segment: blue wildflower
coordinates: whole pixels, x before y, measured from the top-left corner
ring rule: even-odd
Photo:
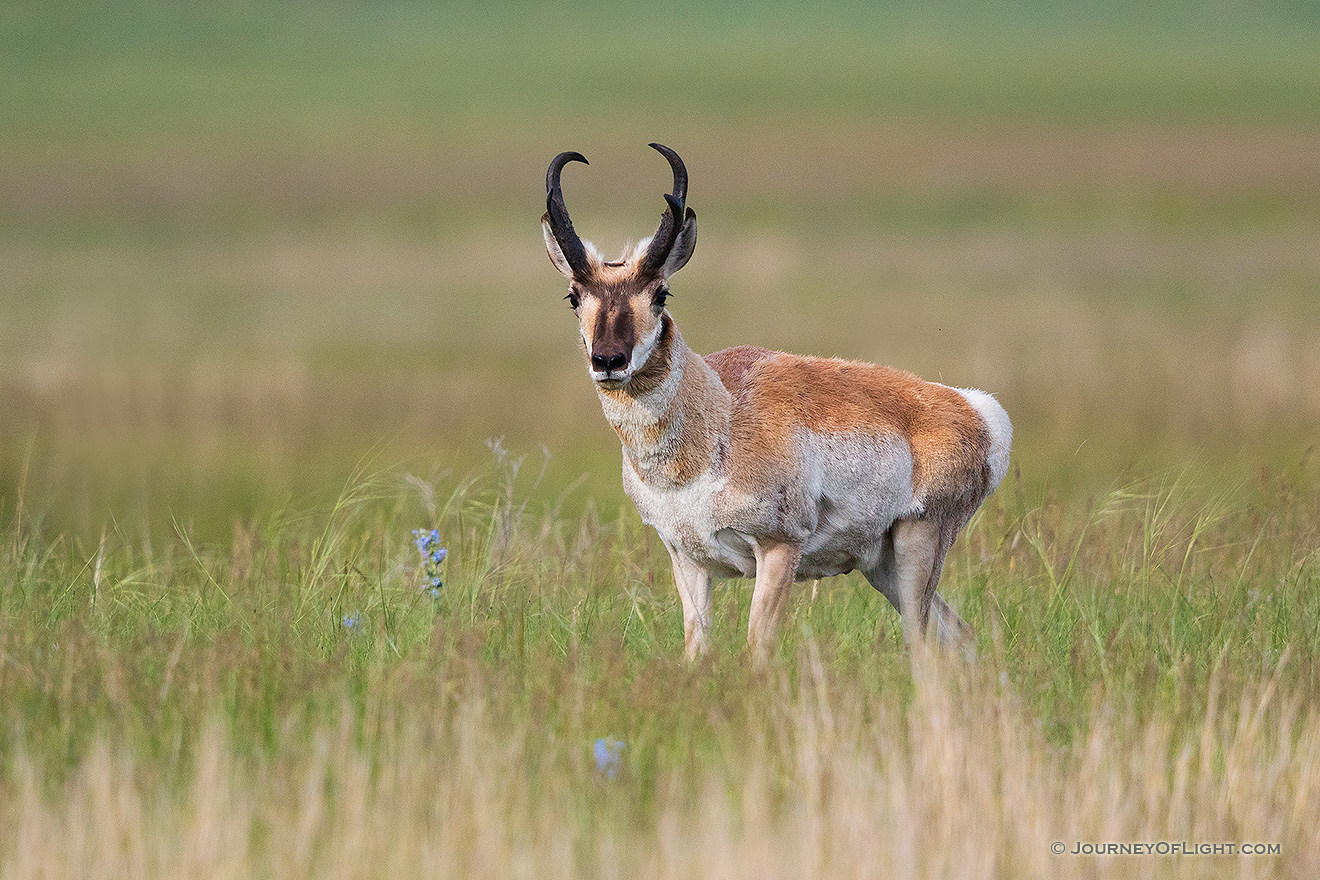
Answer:
[[[355,632],[361,625],[362,621],[361,614],[355,611],[344,616],[342,622],[344,628]]]
[[[440,535],[437,529],[424,530],[418,529],[412,531],[415,544],[422,558],[423,581],[427,592],[434,598],[439,598],[439,591],[443,584],[440,569],[448,554],[447,548],[440,546]]]
[[[605,738],[597,738],[594,743],[594,757],[598,771],[607,778],[612,779],[616,777],[621,765],[622,752],[626,746],[623,741]]]

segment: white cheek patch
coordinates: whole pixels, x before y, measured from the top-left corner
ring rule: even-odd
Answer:
[[[663,328],[663,319],[661,319],[646,338],[639,344],[634,346],[629,367],[629,375],[641,369],[655,349]]]

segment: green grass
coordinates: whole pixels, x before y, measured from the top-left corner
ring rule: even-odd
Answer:
[[[525,847],[545,858],[549,842],[517,837],[525,823],[552,823],[574,839],[558,874],[607,874],[613,846],[629,865],[656,857],[656,822],[692,823],[712,811],[734,811],[710,830],[726,848],[850,872],[867,867],[771,842],[744,826],[763,808],[767,830],[792,827],[802,810],[922,810],[916,795],[851,788],[829,768],[853,755],[931,783],[977,741],[994,754],[962,771],[941,810],[955,826],[971,821],[965,786],[1005,786],[1020,772],[1039,775],[1029,798],[953,845],[928,828],[916,840],[937,853],[976,852],[1007,873],[1088,871],[1087,862],[1048,860],[1043,849],[1051,839],[1265,840],[1284,848],[1256,869],[1286,877],[1307,863],[1316,739],[1320,636],[1320,496],[1314,476],[1214,491],[1186,476],[1115,490],[1084,505],[1036,500],[1010,479],[953,551],[942,588],[980,632],[976,665],[926,657],[914,678],[895,612],[853,576],[798,590],[768,669],[756,669],[743,646],[750,585],[732,582],[717,591],[713,657],[692,669],[683,664],[681,623],[661,546],[633,520],[568,519],[529,501],[506,458],[501,477],[463,481],[361,481],[313,516],[236,525],[229,545],[199,545],[182,525],[168,541],[116,527],[91,544],[45,531],[36,510],[7,523],[0,622],[6,719],[0,733],[11,816],[39,813],[54,823],[79,821],[84,800],[110,797],[121,807],[87,816],[98,844],[50,859],[77,873],[81,851],[117,872],[161,858],[165,875],[217,867],[171,844],[198,808],[242,847],[226,856],[242,873],[283,873],[281,859],[303,851],[299,871],[357,874],[360,856],[331,858],[358,809],[388,825],[366,835],[372,847],[422,848],[404,873],[426,873],[465,854],[426,855],[427,838],[448,839],[454,823],[514,829],[482,855],[484,870],[511,870]],[[1158,799],[1064,812],[1068,791],[1133,772]],[[409,530],[435,525],[450,551],[439,601],[424,594]],[[601,736],[626,742],[621,778],[604,781],[591,770],[590,744]],[[1190,814],[1171,806],[1187,757],[1203,766]],[[394,784],[435,804],[414,815],[390,799]],[[0,848],[12,870],[23,864],[21,837],[6,834]],[[901,857],[894,840],[874,844],[880,865]],[[1246,758],[1252,762],[1227,778],[1214,767]],[[1088,770],[1087,755],[1096,747],[1112,758]],[[843,829],[817,828],[823,846]],[[1002,733],[984,731],[992,711]]]
[[[682,624],[662,546],[634,520],[566,519],[552,508],[536,509],[507,471],[504,481],[355,483],[334,507],[304,516],[235,524],[228,545],[199,544],[181,522],[167,539],[113,523],[99,540],[88,543],[45,530],[39,513],[28,509],[7,525],[4,612],[9,659],[28,671],[45,666],[47,681],[10,680],[14,706],[45,702],[50,681],[76,680],[89,691],[67,699],[53,715],[79,741],[105,723],[142,732],[156,712],[195,723],[220,706],[192,704],[184,691],[167,701],[173,669],[194,683],[207,679],[202,666],[230,666],[220,700],[238,733],[263,732],[270,721],[298,710],[306,694],[299,684],[324,674],[331,692],[338,694],[340,674],[363,680],[454,661],[461,653],[492,673],[508,668],[527,687],[544,674],[558,682],[567,664],[609,691],[636,677],[681,669]],[[1311,665],[1318,639],[1316,483],[1312,476],[1207,493],[1186,477],[1126,488],[1075,505],[1030,498],[1019,481],[1004,485],[951,556],[944,588],[979,626],[981,649],[1028,688],[1022,697],[1059,744],[1073,743],[1088,727],[1095,692],[1126,695],[1139,713],[1161,711],[1180,686],[1199,691],[1215,664],[1248,672],[1289,649],[1295,656],[1288,680],[1310,691],[1320,684]],[[897,615],[857,576],[800,588],[779,653],[787,661],[809,641],[838,676],[882,693],[907,676]],[[694,675],[747,676],[743,647],[750,583],[732,582],[717,593],[715,668]],[[422,593],[411,528],[438,527],[450,551],[442,597],[436,602]],[[134,691],[104,692],[104,676],[122,660]],[[207,654],[221,644],[240,649],[234,656]],[[29,728],[25,734],[45,740],[57,731]],[[345,627],[345,615],[361,615],[360,627]],[[260,674],[278,658],[279,674]]]

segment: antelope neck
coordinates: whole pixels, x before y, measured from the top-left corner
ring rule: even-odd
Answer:
[[[727,438],[733,398],[704,359],[686,345],[668,313],[663,314],[661,334],[646,363],[622,389],[597,389],[606,419],[619,436],[627,459],[643,483],[659,486],[682,486],[703,473],[722,469],[722,438]]]

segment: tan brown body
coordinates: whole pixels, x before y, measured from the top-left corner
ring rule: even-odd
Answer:
[[[552,209],[542,221],[551,259],[571,281],[570,298],[606,418],[622,441],[624,486],[645,522],[655,528],[670,553],[685,614],[685,639],[689,657],[704,651],[709,635],[712,578],[742,576],[756,578],[749,624],[749,642],[764,649],[794,581],[860,570],[901,612],[907,637],[927,632],[932,615],[942,641],[967,644],[971,629],[935,592],[945,555],[957,533],[1006,472],[1012,428],[1004,410],[986,393],[927,382],[901,370],[850,361],[800,356],[748,346],[726,349],[703,358],[686,346],[665,306],[668,277],[685,263],[695,243],[695,215],[682,204],[687,176],[673,152],[660,148],[675,166],[676,190],[665,218],[683,216],[657,232],[668,240],[642,242],[626,259],[607,263],[587,244],[569,238],[554,219],[559,169],[552,163],[548,184]]]

